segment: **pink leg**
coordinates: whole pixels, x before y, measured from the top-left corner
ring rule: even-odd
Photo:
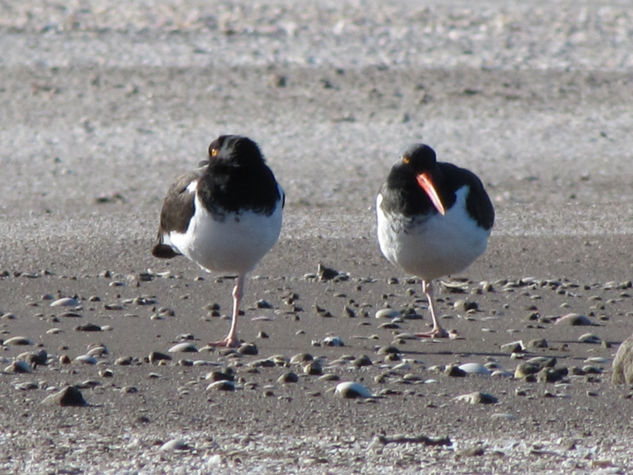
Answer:
[[[441,327],[437,318],[436,314],[434,296],[432,282],[423,280],[422,283],[422,289],[426,296],[429,304],[429,308],[431,315],[433,323],[433,329],[429,332],[416,333],[416,336],[421,337],[442,338],[446,338],[450,335],[446,330]]]
[[[244,283],[245,279],[245,274],[240,274],[238,277],[237,282],[233,290],[233,311],[231,325],[228,335],[222,340],[209,343],[209,345],[213,346],[234,347],[238,345],[237,332],[236,331],[240,305],[243,294]]]

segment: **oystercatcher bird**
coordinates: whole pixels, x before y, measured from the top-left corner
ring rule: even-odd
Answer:
[[[378,239],[381,251],[389,261],[401,267],[407,272],[422,278],[422,289],[428,300],[433,326],[432,331],[415,334],[421,337],[447,337],[448,333],[441,326],[437,317],[431,280],[464,270],[485,251],[494,220],[494,208],[479,178],[469,170],[444,162],[437,162],[434,150],[426,144],[414,144],[407,148],[400,161],[393,166],[377,197],[376,204]]]
[[[222,135],[210,144],[208,161],[202,162],[202,167],[178,178],[169,189],[162,205],[157,241],[152,250],[153,256],[161,258],[172,258],[182,254],[206,270],[237,274],[237,281],[233,293],[233,306],[232,321],[229,333],[224,339],[210,345],[232,347],[238,344],[236,328],[246,275],[275,244],[280,233],[285,195],[265,161],[257,144],[249,138],[235,135]]]

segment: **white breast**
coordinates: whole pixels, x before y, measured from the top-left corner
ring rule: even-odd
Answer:
[[[185,233],[169,232],[168,241],[184,255],[207,270],[226,272],[244,273],[253,269],[259,261],[272,247],[276,242],[280,233],[282,222],[282,208],[280,199],[274,212],[269,216],[251,211],[244,211],[237,213],[226,213],[220,218],[213,216],[206,210],[196,193],[194,204],[196,210]]]
[[[465,202],[469,189],[465,186],[457,191],[455,204],[443,216],[436,214],[426,219],[413,220],[398,214],[386,213],[381,209],[382,195],[378,195],[376,202],[378,238],[381,251],[389,261],[400,266],[406,271],[428,281],[443,276],[455,273],[463,270],[485,251],[490,232],[478,226],[475,220],[468,215]]]

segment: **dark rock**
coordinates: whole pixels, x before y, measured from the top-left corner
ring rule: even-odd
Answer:
[[[71,406],[75,406],[79,407],[88,405],[83,396],[80,390],[72,386],[67,386],[58,392],[47,396],[42,402],[42,404],[50,405]]]

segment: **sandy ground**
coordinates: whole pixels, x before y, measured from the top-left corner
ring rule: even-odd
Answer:
[[[633,226],[633,118],[633,14],[627,1],[533,2],[481,1],[381,2],[334,1],[186,2],[127,1],[0,3],[0,230],[0,324],[3,361],[0,376],[0,471],[10,473],[309,472],[627,472],[633,465],[631,388],[611,386],[609,368],[618,344],[633,332],[631,297]],[[205,274],[186,260],[156,261],[149,253],[163,195],[172,179],[204,158],[208,143],[220,133],[243,133],[258,141],[287,194],[282,237],[249,279],[239,335],[257,346],[257,356],[220,352],[168,353],[183,338],[199,348],[228,331],[228,320],[211,315],[209,304],[218,304],[220,316],[229,313],[233,278]],[[461,276],[464,294],[443,287],[439,301],[445,324],[464,338],[450,341],[416,341],[397,335],[425,328],[430,323],[419,283],[384,261],[376,245],[373,203],[377,190],[402,148],[419,139],[433,145],[440,159],[468,167],[481,176],[495,202],[497,220],[487,253]],[[530,382],[506,376],[447,376],[444,366],[469,362],[494,364],[512,374],[519,363],[535,356],[551,357],[569,374],[555,383]],[[45,397],[66,385],[78,385],[89,406],[78,408],[41,404]],[[358,381],[379,397],[363,400],[342,400],[331,391],[339,381]],[[47,363],[21,375],[11,368],[19,353],[43,349],[50,355]],[[208,391],[207,373],[228,367],[235,371],[236,391]],[[299,353],[310,353],[334,380],[308,374],[288,360]],[[548,345],[528,348],[522,360],[513,358],[503,344],[541,339]],[[60,362],[84,354],[97,343],[109,349],[90,364]],[[469,404],[456,397],[478,391],[495,396],[495,404]],[[313,278],[319,262],[336,269],[343,276],[330,282]],[[384,321],[373,316],[385,306],[419,316]],[[569,312],[587,316],[592,326],[572,326],[554,323]],[[50,307],[59,297],[76,297],[76,308]],[[167,353],[173,359],[161,365],[147,361],[151,352]],[[401,352],[396,362],[377,350],[391,344]],[[299,376],[298,383],[279,383],[276,378],[291,370]],[[324,346],[326,336],[339,336],[345,346]],[[16,335],[31,340],[25,347],[6,343]],[[586,332],[595,335],[597,344],[578,342]],[[449,439],[442,444],[427,444],[422,437]],[[102,331],[77,331],[90,322]],[[476,311],[465,312],[463,301],[477,304]],[[162,445],[180,440],[180,449]],[[273,308],[256,308],[260,299]],[[372,364],[360,366],[364,354]]]

